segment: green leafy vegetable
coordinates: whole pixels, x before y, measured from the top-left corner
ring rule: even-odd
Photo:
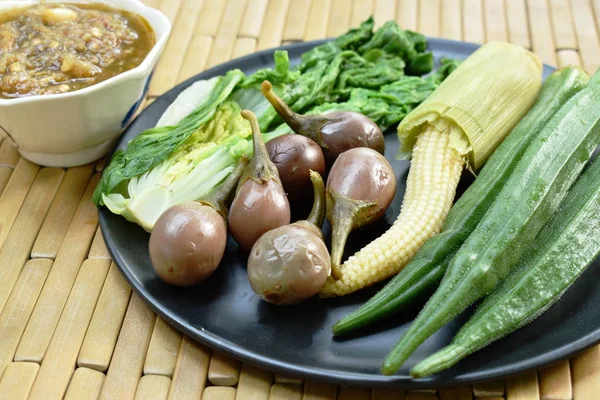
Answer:
[[[113,212],[150,230],[158,217],[168,206],[196,200],[222,182],[230,172],[241,155],[251,155],[249,124],[238,113],[246,108],[256,114],[264,142],[291,132],[261,93],[260,84],[268,79],[276,93],[297,113],[313,114],[336,110],[356,111],[371,118],[384,129],[398,122],[427,97],[456,66],[456,62],[443,61],[439,70],[424,78],[409,75],[430,73],[433,65],[425,37],[417,33],[401,30],[393,20],[374,32],[373,19],[369,18],[357,28],[303,54],[299,65],[292,69],[287,51],[274,51],[274,68],[263,68],[247,76],[237,69],[222,76],[196,82],[181,93],[161,117],[156,127],[143,132],[129,143],[126,149],[117,151],[104,172],[92,199],[99,205],[105,205]]]
[[[137,223],[145,229],[151,231],[157,218],[168,208],[173,205],[194,201],[206,194],[215,186],[222,182],[235,167],[237,160],[243,155],[252,154],[252,147],[249,139],[251,132],[249,123],[241,117],[241,110],[235,102],[227,101],[219,106],[214,113],[214,117],[191,134],[181,147],[166,159],[150,170],[129,180],[125,193],[102,194],[103,203],[114,213],[121,215],[130,221]]]
[[[210,94],[204,103],[174,126],[165,126],[152,128],[143,132],[130,142],[125,150],[118,150],[111,160],[110,165],[106,168],[92,198],[96,204],[102,204],[101,193],[109,193],[124,181],[135,177],[149,170],[168,157],[183,143],[204,123],[214,116],[217,108],[229,95],[237,84],[243,79],[244,75],[240,70],[232,70],[217,80],[210,90]]]

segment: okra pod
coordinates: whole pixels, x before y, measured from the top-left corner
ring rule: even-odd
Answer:
[[[440,286],[407,331],[385,359],[382,369],[384,374],[393,374],[421,343],[473,303],[492,292],[499,283],[509,274],[541,229],[554,213],[600,141],[600,70],[590,80],[588,86],[571,98],[548,122],[528,147],[504,186],[480,222],[452,259]]]
[[[451,344],[419,363],[412,369],[411,374],[416,377],[423,377],[452,366],[468,355],[511,333],[534,320],[559,300],[564,293],[600,253],[600,158],[597,159],[585,170],[563,202],[551,221],[544,227],[514,273],[509,276],[494,292],[483,301],[474,314],[455,336]]]
[[[421,302],[434,292],[442,279],[450,260],[460,246],[475,228],[505,183],[530,142],[540,133],[542,128],[561,106],[588,83],[589,75],[578,67],[566,67],[551,74],[544,83],[535,104],[500,145],[479,172],[477,179],[473,182],[451,208],[441,232],[429,239],[417,253],[412,261],[372,298],[361,307],[336,323],[332,328],[334,335],[343,335],[373,323]]]

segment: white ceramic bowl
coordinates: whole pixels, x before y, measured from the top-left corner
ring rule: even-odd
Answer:
[[[65,167],[77,166],[97,160],[109,152],[139,106],[147,91],[153,70],[164,48],[172,27],[166,16],[157,10],[146,6],[138,0],[44,0],[48,3],[102,3],[140,15],[148,21],[156,36],[156,43],[142,63],[137,67],[94,85],[75,91],[62,94],[33,96],[11,99],[0,99],[0,127],[6,131],[16,144],[21,155],[34,163],[46,166]],[[39,1],[0,1],[0,11],[39,3]]]

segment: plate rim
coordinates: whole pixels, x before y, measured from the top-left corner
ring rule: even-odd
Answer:
[[[508,378],[529,370],[538,370],[554,363],[571,357],[600,342],[600,329],[576,341],[547,353],[505,366],[492,369],[483,374],[474,373],[435,379],[435,375],[429,378],[405,380],[400,381],[398,377],[339,371],[333,372],[327,369],[310,367],[285,362],[247,350],[242,346],[231,342],[207,331],[190,329],[183,323],[174,317],[158,301],[154,301],[151,295],[139,282],[120,256],[107,229],[106,207],[98,207],[100,228],[104,242],[113,261],[131,287],[154,312],[178,330],[210,348],[220,351],[240,361],[274,372],[279,372],[305,380],[329,383],[344,386],[372,388],[391,388],[406,389],[451,387]],[[187,86],[196,81],[214,76],[217,70],[226,69],[250,59],[271,56],[277,50],[294,50],[304,47],[311,48],[335,39],[330,38],[310,41],[304,41],[267,49],[236,58],[212,67],[177,84],[155,99],[152,105],[141,111],[122,133],[106,158],[105,165],[108,165],[113,154],[123,141],[134,122],[163,98],[168,96],[182,86]],[[435,43],[441,46],[450,46],[469,47],[474,51],[482,45],[474,43],[449,39],[427,37],[428,43]],[[543,62],[543,67],[553,71],[557,69]]]

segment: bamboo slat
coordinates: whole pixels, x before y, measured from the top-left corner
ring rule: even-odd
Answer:
[[[145,375],[151,374],[162,375],[172,378],[177,360],[178,353],[181,346],[182,334],[173,327],[165,322],[162,318],[157,317],[145,361],[143,371]]]
[[[217,34],[221,20],[225,7],[225,1],[220,1],[209,0],[204,2],[196,24],[195,31],[195,35],[204,35],[213,37]]]
[[[556,48],[554,42],[548,4],[546,0],[528,0],[528,9],[529,21],[532,37],[532,49],[542,60],[544,62],[553,66],[557,65],[556,56]]]
[[[302,380],[298,378],[280,374],[275,373],[274,377],[274,381],[275,383],[286,384],[291,384],[302,385],[303,381]]]
[[[508,37],[506,24],[504,4],[503,0],[484,0],[484,14],[486,30],[486,41],[507,41]]]
[[[251,399],[255,400],[268,399],[269,390],[272,382],[272,374],[268,372],[245,363],[243,362],[237,390],[236,400]]]
[[[399,389],[373,389],[371,392],[371,400],[405,400],[406,394],[405,390]]]
[[[15,355],[15,361],[29,361],[40,362],[43,358],[80,267],[87,253],[92,239],[96,230],[98,216],[96,208],[91,200],[91,196],[100,176],[96,175],[90,182],[81,201],[56,258],[33,313]]]
[[[169,392],[169,399],[174,400],[181,400],[193,398],[200,398],[206,385],[208,371],[208,367],[211,353],[209,349],[193,341],[184,335],[179,352],[171,386]]]
[[[481,44],[485,42],[485,34],[483,14],[483,7],[482,0],[463,0],[463,6],[462,10],[463,14],[463,40],[469,42]]]
[[[338,393],[337,400],[370,400],[371,396],[371,393],[369,389],[355,388],[341,388]]]
[[[106,247],[100,228],[98,228],[95,235],[93,240],[89,251],[88,258],[110,259],[110,255]]]
[[[305,42],[313,40],[322,39],[327,36],[327,21],[328,21],[331,9],[332,0],[324,0],[318,1],[314,0],[311,5],[304,37]]]
[[[233,386],[237,385],[239,381],[241,364],[238,360],[232,358],[214,349],[210,362],[208,373],[208,378],[211,384],[218,386]]]
[[[134,400],[166,400],[168,395],[171,380],[169,377],[160,375],[145,375],[139,381]]]
[[[419,4],[418,23],[417,27],[418,31],[429,37],[439,37],[441,32],[440,29],[441,13],[440,0],[421,0]]]
[[[594,73],[600,66],[600,43],[592,9],[590,2],[586,0],[571,0],[574,25],[578,42],[578,48],[584,66],[589,73]]]
[[[441,7],[442,7],[441,14],[441,37],[459,41],[462,39],[462,18],[460,4],[461,0],[442,0]]]
[[[405,400],[438,400],[438,398],[436,395],[432,394],[417,393],[413,393],[409,392],[406,396]]]
[[[285,18],[289,6],[290,0],[279,0],[277,1],[270,1],[267,8],[266,13],[264,18],[267,23],[263,24],[258,39],[257,50],[262,50],[279,46],[282,39],[284,25],[286,20]]]
[[[3,309],[17,279],[27,259],[36,236],[50,207],[50,203],[46,199],[54,196],[64,173],[61,169],[49,169],[42,169],[35,179],[28,194],[23,203],[24,208],[20,211],[4,244],[0,250],[0,295],[0,312]]]
[[[30,395],[30,399],[62,399],[67,389],[71,376],[75,369],[76,360],[95,306],[109,268],[110,260],[86,260],[81,267],[55,331],[41,366]]]
[[[207,63],[214,39],[211,37],[203,34],[197,35],[192,38],[188,49],[183,61],[176,83],[180,83],[198,74],[204,70]]]
[[[15,362],[8,365],[0,381],[0,397],[12,400],[24,400],[28,398],[30,391],[39,369],[39,365],[35,363],[23,362]]]
[[[0,354],[0,377],[5,368],[12,360],[20,339],[25,329],[26,325],[41,291],[52,264],[51,260],[38,259],[28,261],[25,265],[9,297],[5,307],[0,314]]]
[[[375,0],[375,2],[373,14],[375,22],[374,28],[377,29],[390,19],[393,19],[396,14],[396,0]]]
[[[352,27],[356,27],[362,22],[369,16],[373,14],[374,4],[374,0],[354,0],[351,17],[350,23]]]
[[[178,74],[184,61],[185,55],[192,38],[196,22],[202,6],[203,1],[184,1],[177,17],[173,24],[172,31],[162,56],[157,64],[149,89],[149,96],[158,96],[174,86],[177,82]]]
[[[415,31],[417,30],[417,24],[419,12],[419,4],[418,0],[398,0],[396,19],[397,22],[402,29],[405,29]]]
[[[600,392],[600,347],[596,345],[571,358],[571,373],[573,388],[573,396],[574,400],[592,399],[597,397]]]
[[[224,62],[230,59],[242,19],[246,10],[247,0],[227,0],[222,20],[214,40],[207,63],[206,67],[209,68]]]
[[[7,167],[0,167],[0,198],[12,174],[13,170],[13,168]]]
[[[239,28],[239,37],[246,37],[258,39],[262,28],[265,23],[265,19],[269,0],[254,0],[249,2]]]
[[[334,385],[310,381],[306,381],[304,389],[303,400],[336,400],[338,388]]]
[[[235,400],[236,394],[236,388],[226,387],[212,386],[205,389],[203,393],[202,400]]]
[[[558,67],[564,67],[568,65],[581,66],[581,60],[578,52],[573,50],[561,50],[557,52],[558,63]]]
[[[0,144],[0,167],[7,167],[14,168],[18,162],[20,158],[17,148],[14,146],[10,140],[2,140]]]
[[[537,375],[536,371],[530,371],[516,377],[508,379],[506,382],[506,396],[507,400],[539,400],[539,389]]]
[[[433,388],[421,388],[419,389],[412,389],[408,390],[408,394],[412,393],[417,394],[427,394],[436,395],[437,393],[437,389]]]
[[[491,397],[496,396],[500,397],[504,396],[505,392],[505,381],[495,380],[497,381],[491,381],[477,384],[473,385],[473,392],[475,396],[480,397]]]
[[[508,38],[510,42],[520,45],[528,49],[531,49],[531,43],[527,20],[527,11],[525,1],[505,1],[506,13],[506,19],[508,31]]]
[[[23,159],[21,159],[17,164],[0,198],[0,209],[2,212],[0,215],[0,247],[1,249],[8,235],[14,221],[22,205],[39,170],[39,167]]]
[[[160,0],[160,5],[159,9],[165,14],[172,24],[176,21],[176,18],[179,12],[181,7],[185,0]]]
[[[271,386],[269,394],[269,400],[301,400],[303,395],[302,385],[292,384],[284,384],[276,383]]]
[[[134,397],[138,382],[141,376],[145,356],[149,343],[156,316],[144,303],[140,297],[134,294],[131,299],[107,373],[99,398],[105,400],[117,398],[130,399]]]
[[[310,0],[290,0],[289,9],[285,20],[282,38],[283,41],[291,40],[298,41],[304,39],[307,22],[312,1]]]
[[[572,399],[571,374],[568,360],[564,360],[546,368],[539,370],[539,386],[540,398],[543,400],[568,400]]]
[[[93,165],[90,164],[85,166],[74,168],[67,170],[55,196],[50,208],[31,251],[31,258],[47,258],[54,259],[66,234],[67,230],[93,171]]]
[[[576,49],[578,46],[573,25],[573,19],[570,4],[568,0],[550,0],[549,2],[551,11],[552,23],[554,34],[554,40],[558,49]]]
[[[449,388],[441,388],[439,391],[439,396],[440,400],[472,400],[472,388],[464,386],[463,387]]]
[[[78,358],[78,367],[86,367],[103,372],[107,370],[112,356],[127,308],[128,303],[131,296],[131,289],[116,266],[112,264],[109,270],[97,303],[96,308],[85,337]]]
[[[236,40],[232,54],[232,58],[236,58],[244,56],[255,52],[257,44],[257,39],[246,37],[241,37]]]
[[[105,379],[105,375],[98,371],[83,367],[75,370],[68,387],[64,400],[96,400],[99,396],[103,384]]]
[[[328,23],[327,26],[327,37],[335,37],[347,32],[350,26],[350,22],[352,11],[350,2],[343,0],[332,0]]]

